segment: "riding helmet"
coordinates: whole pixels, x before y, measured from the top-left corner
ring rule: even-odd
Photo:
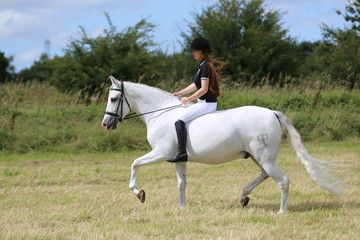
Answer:
[[[200,50],[202,51],[210,54],[211,52],[211,47],[209,41],[202,37],[198,37],[193,40],[191,44],[191,49],[192,51],[196,50]]]

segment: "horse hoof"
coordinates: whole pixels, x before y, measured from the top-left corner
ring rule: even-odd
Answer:
[[[140,190],[138,194],[136,195],[141,202],[144,203],[145,201],[145,191],[144,190]]]
[[[246,207],[248,205],[250,198],[248,197],[246,197],[242,199],[241,198],[240,202],[243,207]]]
[[[285,210],[278,210],[280,211],[276,214],[287,214],[289,212],[287,210],[283,211]]]

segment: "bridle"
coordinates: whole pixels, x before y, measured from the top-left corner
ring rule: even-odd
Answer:
[[[124,91],[124,86],[123,82],[119,82],[121,83],[121,87],[120,89],[116,88],[110,88],[110,91],[120,91],[121,95],[115,112],[113,112],[105,111],[105,114],[115,117],[116,117],[119,122],[120,122],[125,119],[127,119],[126,116],[123,119],[123,109],[124,99],[130,111],[131,111],[131,108],[129,102],[126,97]],[[118,114],[119,110],[120,108],[120,114]]]
[[[120,81],[121,85],[121,87],[120,89],[116,88],[110,88],[110,91],[120,91],[121,95],[115,112],[113,112],[105,111],[105,114],[115,117],[119,122],[123,122],[121,121],[124,120],[141,116],[149,114],[156,112],[165,110],[167,109],[176,108],[182,105],[183,104],[178,104],[173,106],[167,107],[144,113],[136,114],[138,113],[132,113],[127,115],[123,117],[123,112],[124,98],[130,112],[132,110],[128,100],[125,95],[124,90],[124,86],[123,82]],[[120,109],[120,114],[118,114],[118,113]]]

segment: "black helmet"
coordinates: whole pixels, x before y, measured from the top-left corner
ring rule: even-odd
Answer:
[[[191,49],[192,51],[196,50],[200,50],[207,53],[211,53],[211,48],[210,43],[206,39],[202,37],[198,37],[193,40],[191,44]]]

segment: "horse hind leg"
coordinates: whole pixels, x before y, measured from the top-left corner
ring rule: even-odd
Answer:
[[[260,164],[263,169],[269,177],[273,178],[278,185],[281,191],[281,196],[280,209],[278,213],[283,213],[287,212],[288,191],[289,187],[289,181],[288,177],[284,174],[276,162],[277,155],[279,150],[280,140],[280,135],[274,138],[269,138],[262,135],[257,138],[257,141],[255,141],[250,144],[252,155],[257,163]]]
[[[281,200],[279,214],[288,212],[287,211],[288,201],[289,179],[282,171],[276,162],[275,161],[273,162],[266,162],[261,164],[264,169],[269,176],[274,179],[276,183],[277,183],[281,191]]]
[[[259,168],[260,168],[261,172],[260,176],[258,177],[249,184],[243,188],[243,191],[240,200],[240,202],[244,208],[245,207],[248,205],[250,199],[248,196],[253,190],[256,187],[266,180],[269,176],[257,161],[252,157],[251,157],[252,159]]]

